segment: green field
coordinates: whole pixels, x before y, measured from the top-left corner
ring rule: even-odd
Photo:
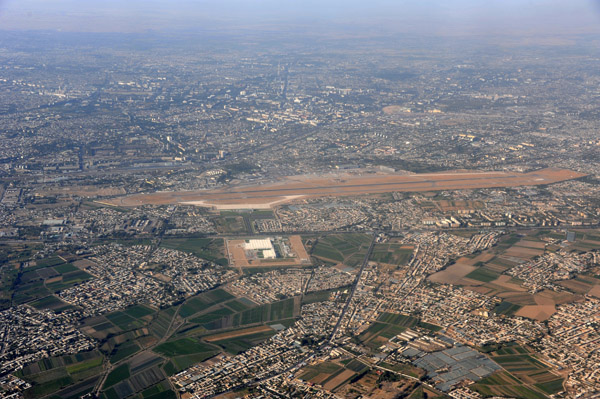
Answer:
[[[347,265],[353,267],[357,266],[363,261],[371,241],[370,235],[355,233],[351,234],[334,234],[319,238],[312,250],[312,255],[327,260],[342,262]]]
[[[317,291],[311,292],[303,296],[302,300],[302,304],[307,304],[326,301],[331,297],[332,293],[346,288],[348,287],[341,287],[336,289]]]
[[[92,276],[85,272],[80,270],[70,272],[62,275],[62,280],[47,284],[45,285],[50,291],[56,292],[72,286],[92,278]]]
[[[214,290],[203,293],[186,301],[180,308],[179,313],[181,317],[187,317],[200,312],[210,307],[235,298],[235,297],[224,290],[219,288]]]
[[[289,298],[284,300],[258,306],[230,315],[204,323],[202,326],[208,330],[216,330],[228,328],[246,326],[246,325],[264,323],[292,319],[294,316],[296,298]]]
[[[13,301],[18,304],[25,303],[30,301],[40,299],[48,296],[52,293],[44,287],[44,281],[35,281],[30,283],[24,284],[19,284],[15,290],[14,294]]]
[[[152,320],[149,325],[149,330],[152,335],[158,338],[162,338],[166,334],[169,327],[174,314],[176,310],[176,307],[172,307],[159,312],[157,317]]]
[[[481,394],[485,397],[497,396],[531,399],[538,399],[547,398],[544,394],[524,385],[517,379],[505,371],[500,371],[489,376],[470,386],[470,388]]]
[[[407,248],[402,248],[402,245],[396,244],[390,243],[392,244],[375,244],[373,251],[371,255],[370,260],[382,263],[400,265],[404,265],[408,263],[412,257],[413,249]]]
[[[38,398],[49,394],[58,391],[58,390],[74,383],[74,380],[70,377],[63,377],[44,383],[35,385],[31,388],[25,391],[25,398]]]
[[[173,341],[169,341],[157,346],[153,351],[168,357],[174,357],[178,356],[204,352],[211,352],[215,351],[215,347],[209,344],[202,343],[192,338],[184,338]]]
[[[276,330],[261,332],[244,336],[221,340],[222,341],[214,341],[214,343],[218,345],[228,352],[235,355],[242,352],[247,350],[255,346],[276,334]]]
[[[208,323],[209,322],[220,319],[231,314],[235,313],[234,311],[228,308],[220,308],[211,312],[201,315],[190,320],[190,322],[200,324]]]
[[[123,364],[112,370],[108,375],[103,386],[103,390],[114,385],[121,381],[126,380],[130,375],[129,367],[127,364]]]
[[[132,317],[121,311],[117,311],[109,314],[105,316],[107,319],[118,327],[123,330],[128,330],[137,328],[142,327],[144,323]]]
[[[85,380],[89,381],[90,378],[98,375],[102,371],[104,358],[98,351],[93,351],[89,352],[82,352],[77,354],[58,357],[45,358],[37,362],[31,363],[14,374],[32,383],[33,387],[25,392],[26,398],[35,398],[53,393],[65,387]]]
[[[36,260],[36,266],[39,267],[49,267],[57,265],[63,264],[66,262],[57,256],[51,256],[53,257],[43,258],[45,259]]]
[[[204,361],[220,353],[220,351],[215,351],[211,352],[203,352],[195,354],[186,355],[174,357],[168,362],[167,362],[163,368],[168,375],[172,375],[177,373],[188,368],[193,365]]]
[[[522,306],[506,301],[502,301],[501,303],[494,308],[494,312],[501,315],[510,316],[514,315],[518,310],[522,308]]]
[[[413,327],[418,323],[418,319],[412,316],[405,315],[393,313],[384,312],[376,319],[380,322],[405,327]]]
[[[382,341],[376,338],[380,337],[384,338],[386,341],[403,332],[408,328],[420,327],[435,332],[441,330],[441,327],[420,321],[418,318],[411,316],[393,313],[384,312],[378,317],[377,321],[371,324],[367,330],[362,333],[359,337],[364,344],[372,349],[378,348],[382,343]]]
[[[72,307],[72,306],[62,301],[56,297],[52,295],[49,296],[45,297],[31,303],[31,307],[32,306],[38,309],[52,309],[56,311],[67,309]]]
[[[501,275],[493,270],[488,269],[484,267],[480,267],[466,275],[466,277],[475,280],[483,282],[490,282],[495,280]]]
[[[191,253],[199,257],[213,262],[223,266],[228,265],[228,261],[225,256],[224,240],[220,238],[213,239],[211,238],[178,238],[174,239],[163,239],[160,246],[166,248],[178,250]]]
[[[559,376],[551,372],[550,368],[540,361],[535,358],[535,355],[531,354],[523,347],[516,345],[510,345],[501,348],[492,353],[491,358],[503,367],[507,371],[523,384],[528,384],[533,380],[535,385],[528,385],[528,390],[534,391],[539,390],[547,394],[552,394],[561,391],[563,379]]]
[[[65,274],[71,272],[78,271],[79,269],[73,265],[69,263],[65,263],[53,267],[54,270],[61,274]]]
[[[120,345],[118,345],[113,349],[111,353],[110,358],[111,363],[115,363],[139,351],[141,349],[137,343],[129,341]]]
[[[233,311],[238,312],[245,310],[251,307],[251,306],[244,303],[238,300],[234,300],[229,302],[228,302],[226,306],[233,310]]]
[[[563,385],[563,379],[558,379],[547,382],[535,384],[536,387],[540,389],[546,393],[550,395],[555,394],[564,390]]]
[[[142,399],[167,399],[176,398],[176,396],[172,390],[167,382],[164,381],[160,383],[146,389],[141,392]]]
[[[81,363],[69,366],[66,369],[69,374],[75,374],[92,368],[97,367],[103,364],[103,357],[98,357]]]
[[[125,311],[123,312],[132,317],[139,319],[151,314],[155,313],[155,311],[145,306],[141,305],[137,305],[124,310]]]

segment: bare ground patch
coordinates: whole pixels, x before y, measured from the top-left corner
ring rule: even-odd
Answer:
[[[458,262],[454,264],[441,271],[429,276],[429,280],[433,282],[445,284],[456,284],[461,281],[464,277],[476,269],[477,267],[464,263]]]
[[[224,340],[226,339],[239,337],[267,331],[272,331],[271,327],[265,326],[260,326],[239,330],[203,337],[204,340],[208,342],[212,342]]]

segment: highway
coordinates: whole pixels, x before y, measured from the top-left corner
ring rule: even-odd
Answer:
[[[327,342],[331,343],[335,336],[348,309],[355,293],[362,274],[369,261],[372,252],[376,241],[377,233],[374,232],[371,242],[364,259],[360,269],[351,287],[351,290],[349,294],[344,307],[332,332],[328,341]]]

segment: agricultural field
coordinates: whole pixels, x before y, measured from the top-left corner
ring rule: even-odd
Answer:
[[[215,336],[205,337],[205,340],[210,340],[210,342],[220,346],[222,348],[229,353],[234,355],[247,350],[271,337],[277,333],[277,331],[266,326],[256,327],[241,330],[237,330],[227,333],[219,334]]]
[[[595,278],[594,273],[600,274],[600,268],[593,269],[569,279],[554,282],[567,290],[542,289],[532,293],[526,282],[507,273],[510,269],[530,261],[536,257],[554,252],[559,249],[580,251],[573,246],[580,240],[590,242],[600,237],[597,231],[577,232],[577,241],[566,245],[565,234],[546,230],[539,231],[524,231],[519,234],[515,233],[504,236],[497,245],[472,257],[463,257],[442,270],[429,276],[428,280],[435,283],[459,285],[484,295],[499,297],[503,301],[493,309],[496,314],[509,317],[514,315],[541,321],[549,319],[556,311],[556,306],[575,301],[581,295],[592,295],[600,298],[600,278]],[[565,247],[551,245],[552,240],[560,240]]]
[[[224,240],[220,238],[169,238],[161,241],[160,247],[177,250],[191,253],[201,258],[218,264],[224,266],[229,265],[225,253],[225,247]]]
[[[166,334],[171,322],[177,311],[176,307],[170,307],[170,308],[160,311],[157,315],[150,323],[148,327],[150,334],[158,338],[162,337]]]
[[[24,379],[33,385],[31,389],[25,391],[26,398],[36,398],[45,395],[52,394],[66,388],[69,392],[85,394],[90,391],[97,380],[104,367],[104,358],[100,352],[96,351],[84,352],[74,355],[47,358],[31,364],[18,371],[16,375]]]
[[[207,330],[212,331],[224,329],[242,327],[247,325],[279,322],[283,320],[291,320],[299,314],[299,303],[300,297],[290,298],[280,301],[257,306],[240,312],[228,315],[222,318],[211,321],[202,325]]]
[[[514,304],[510,302],[506,301],[503,301],[493,309],[496,314],[507,316],[512,316],[517,312],[523,307],[520,305]]]
[[[167,378],[160,367],[166,361],[161,357],[148,352],[145,352],[133,357],[125,363],[119,365],[109,372],[102,388],[103,392],[101,397],[107,398],[124,398],[136,393],[140,394],[142,398],[151,397],[159,398],[163,397],[168,398],[172,398],[174,394],[165,380]]]
[[[179,314],[182,317],[188,317],[205,310],[213,306],[235,298],[235,297],[226,291],[219,288],[219,289],[208,291],[189,299],[180,307]]]
[[[499,273],[489,269],[485,267],[479,267],[465,276],[467,278],[483,282],[490,282],[496,280],[500,275]]]
[[[119,366],[111,371],[108,375],[102,388],[110,387],[121,381],[126,379],[130,376],[129,367],[127,364],[122,364],[124,365]]]
[[[35,301],[34,306],[40,309],[47,308],[60,311],[68,308],[68,305],[61,302],[58,298],[52,299],[51,294],[70,287],[92,278],[92,276],[60,258],[56,256],[37,261],[35,266],[30,266],[23,269],[18,281],[12,280],[13,285],[4,288],[14,290],[14,302],[19,304]],[[8,278],[13,274],[9,273]]]
[[[192,338],[184,338],[172,341],[168,341],[157,346],[153,351],[167,357],[173,357],[204,352],[214,352],[216,348],[211,345],[202,343]]]
[[[38,309],[50,309],[59,312],[73,307],[71,305],[62,301],[53,295],[49,295],[49,296],[42,298],[29,304]]]
[[[479,393],[485,397],[493,396],[510,397],[529,399],[542,399],[547,397],[547,396],[535,389],[530,388],[522,384],[523,383],[505,371],[501,371],[489,376],[470,386],[471,389]]]
[[[476,385],[476,390],[481,393],[508,396],[515,396],[518,392],[525,397],[535,398],[557,393],[563,390],[563,382],[564,378],[554,373],[549,366],[537,359],[535,353],[525,347],[515,344],[509,344],[500,347],[489,354],[490,358],[502,366],[507,372],[496,373],[480,381]]]
[[[208,323],[217,320],[235,313],[236,312],[228,307],[222,307],[207,313],[202,314],[189,320],[191,323],[202,324]]]
[[[164,372],[169,376],[177,373],[193,365],[204,361],[211,358],[220,353],[220,349],[217,351],[203,352],[192,354],[173,357],[166,363],[163,367]]]
[[[344,289],[347,287],[341,287],[336,289],[317,291],[311,292],[303,296],[302,300],[302,304],[308,304],[312,303],[323,302],[329,300],[333,293]]]
[[[144,322],[143,322],[132,317],[125,313],[120,311],[116,311],[106,315],[105,317],[112,323],[120,329],[124,331],[135,329],[144,326]]]
[[[364,344],[372,349],[376,349],[387,342],[396,335],[400,334],[410,328],[418,327],[430,330],[431,331],[438,331],[442,328],[431,324],[422,322],[416,317],[399,314],[383,312],[378,318],[377,321],[371,324],[368,329],[361,334],[359,338]]]
[[[140,346],[135,342],[129,341],[123,344],[115,346],[109,355],[111,363],[115,363],[120,361],[136,353],[140,350]]]
[[[340,363],[330,362],[319,363],[305,367],[298,373],[298,378],[314,384],[318,384],[330,391],[334,391],[339,389],[348,382],[367,372],[371,368],[358,360],[354,359],[349,361]]]
[[[370,260],[385,264],[400,265],[406,265],[411,259],[414,248],[411,246],[394,243],[387,243],[383,244],[375,244]]]
[[[371,239],[369,235],[357,233],[349,234],[333,234],[318,239],[316,244],[313,246],[311,255],[317,258],[338,263],[342,263],[351,267],[355,267],[361,264],[370,245]]]

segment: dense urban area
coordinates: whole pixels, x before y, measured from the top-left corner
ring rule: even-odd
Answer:
[[[0,396],[6,398],[198,399],[203,398],[526,398],[589,398],[600,392],[600,108],[600,61],[597,46],[583,38],[575,44],[521,45],[452,38],[357,39],[344,37],[315,40],[291,33],[274,44],[267,34],[204,33],[198,37],[163,37],[153,33],[131,35],[4,32],[0,39]],[[308,194],[284,195],[297,182],[320,185]],[[278,186],[282,200],[261,202],[255,197]],[[207,206],[193,196],[221,194],[219,206]],[[419,183],[386,190],[388,179],[403,183],[419,178]],[[334,191],[321,194],[323,181]],[[227,192],[242,195],[227,202]]]

